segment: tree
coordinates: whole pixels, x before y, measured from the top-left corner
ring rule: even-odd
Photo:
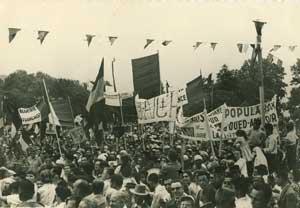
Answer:
[[[297,59],[296,64],[295,63],[292,67],[291,65],[292,78],[291,85],[296,85],[300,84],[300,59]]]

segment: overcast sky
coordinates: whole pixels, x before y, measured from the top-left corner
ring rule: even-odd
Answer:
[[[105,79],[111,81],[111,61],[114,56],[116,60],[115,65],[117,87],[119,91],[128,91],[133,89],[131,59],[153,54],[159,50],[162,81],[168,80],[171,85],[180,87],[198,75],[201,68],[204,76],[218,71],[222,64],[227,64],[231,68],[239,68],[245,59],[251,58],[251,50],[246,54],[239,54],[236,43],[254,43],[256,39],[256,32],[252,20],[261,19],[267,22],[263,29],[263,48],[265,57],[272,46],[277,44],[284,45],[281,49],[273,54],[282,59],[287,75],[286,80],[290,80],[290,66],[294,64],[300,54],[300,4],[293,1],[278,2],[264,1],[237,1],[228,0],[227,3],[208,0],[126,0],[4,0],[0,0],[0,74],[8,74],[18,69],[24,69],[30,72],[42,71],[56,77],[75,79],[82,81],[94,80],[101,62],[101,58],[105,56]],[[16,27],[22,29],[12,43],[8,43],[8,27]],[[207,42],[219,42],[214,52],[207,44],[201,45],[197,51],[193,50],[192,46],[196,41]],[[37,30],[46,30],[50,31],[42,46],[37,39]],[[89,48],[84,40],[87,33],[97,35]],[[147,38],[152,38],[157,40],[144,51],[143,47]],[[113,46],[109,44],[107,36],[119,36]],[[169,46],[165,47],[161,45],[162,40],[174,40]],[[299,45],[293,53],[288,50],[289,45]]]

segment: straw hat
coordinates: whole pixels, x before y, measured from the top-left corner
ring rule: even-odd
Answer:
[[[145,196],[149,194],[145,185],[137,184],[134,189],[130,189],[130,192],[133,194],[141,196]]]

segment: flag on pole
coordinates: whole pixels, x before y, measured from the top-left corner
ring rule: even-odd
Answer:
[[[45,38],[49,32],[50,31],[38,31],[38,38],[36,39],[40,40],[40,44],[42,44]]]
[[[288,47],[291,52],[292,52],[296,49],[297,45],[293,45]]]
[[[144,47],[145,50],[153,41],[154,43],[154,39],[148,39],[147,38],[146,43]]]
[[[217,43],[215,42],[211,42],[210,45],[213,50],[215,50]]]
[[[109,39],[110,45],[112,46],[118,37],[114,36],[110,36],[108,37]]]
[[[194,51],[195,50],[203,43],[201,42],[196,42],[194,46],[193,44]]]
[[[86,34],[86,40],[88,44],[88,48],[89,47],[92,41],[92,39],[96,36],[94,35]]]
[[[14,38],[15,38],[17,34],[21,29],[19,28],[8,28],[9,32],[9,43],[11,43]]]
[[[169,45],[172,41],[170,40],[166,40],[162,42],[162,45],[165,46]]]
[[[49,122],[51,124],[57,126],[61,126],[60,121],[59,123],[59,118],[57,116],[51,103],[52,102],[49,102],[50,112],[49,116],[48,114]]]
[[[104,99],[104,88],[105,84],[104,79],[104,59],[103,57],[101,64],[98,74],[95,81],[92,89],[89,96],[88,101],[86,105],[86,109],[89,113],[90,111],[92,106],[96,103]]]

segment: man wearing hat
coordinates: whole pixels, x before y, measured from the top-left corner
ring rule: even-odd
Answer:
[[[134,189],[130,189],[130,193],[133,194],[134,202],[132,208],[150,208],[150,207],[146,202],[146,198],[149,194],[149,193],[146,186],[141,184],[137,184]]]

